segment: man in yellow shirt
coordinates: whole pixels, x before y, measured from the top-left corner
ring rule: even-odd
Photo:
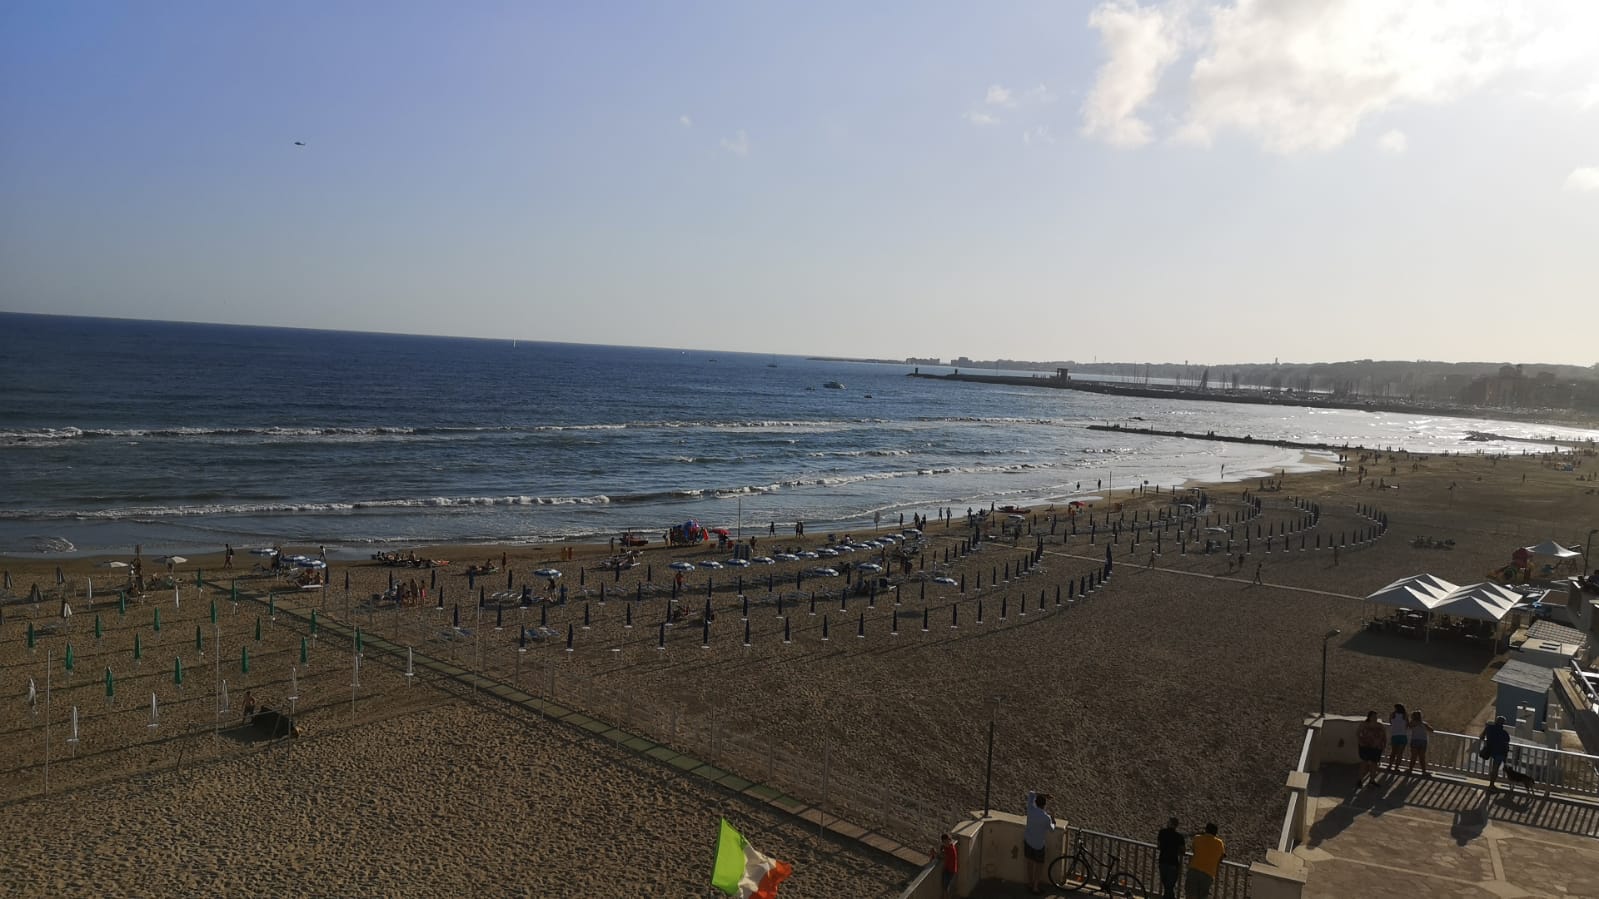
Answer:
[[[1208,823],[1203,833],[1195,835],[1192,842],[1192,852],[1185,883],[1185,896],[1194,899],[1208,899],[1214,882],[1218,875],[1220,864],[1225,852],[1225,843],[1217,836],[1218,830],[1216,823]]]

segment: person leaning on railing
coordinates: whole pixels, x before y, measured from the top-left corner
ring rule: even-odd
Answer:
[[[1219,838],[1217,824],[1208,822],[1204,832],[1193,836],[1193,852],[1186,877],[1184,895],[1193,899],[1208,899],[1213,885],[1219,873],[1220,864],[1225,853],[1225,843]]]

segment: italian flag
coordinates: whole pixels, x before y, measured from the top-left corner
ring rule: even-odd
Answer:
[[[723,818],[720,827],[712,884],[726,894],[744,899],[774,899],[778,886],[792,874],[792,866],[786,862],[770,859],[751,846],[746,839]]]

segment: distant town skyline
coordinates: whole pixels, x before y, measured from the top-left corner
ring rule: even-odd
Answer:
[[[1127,357],[1163,361],[1420,359],[1592,366],[1599,356],[1585,337],[1599,326],[1599,4],[1318,0],[1300,3],[1104,0],[1092,3],[747,6],[727,3],[585,7],[490,3],[207,4],[13,3],[0,14],[0,310],[806,355],[1038,360]]]

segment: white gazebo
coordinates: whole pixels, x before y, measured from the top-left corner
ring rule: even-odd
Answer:
[[[1435,614],[1446,615],[1475,620],[1499,622],[1523,599],[1522,595],[1499,584],[1485,582],[1461,587],[1441,599],[1432,609]]]
[[[1525,547],[1526,551],[1533,555],[1548,556],[1563,560],[1582,556],[1582,551],[1565,547],[1552,540],[1546,540],[1538,544]]]

